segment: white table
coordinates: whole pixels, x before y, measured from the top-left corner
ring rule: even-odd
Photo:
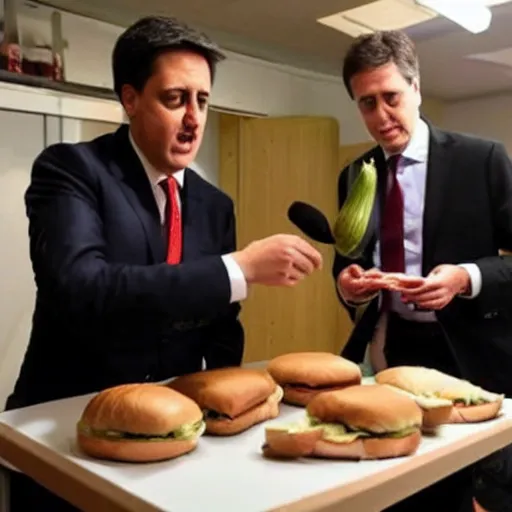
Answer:
[[[238,436],[221,438],[203,436],[196,451],[180,458],[165,462],[140,465],[104,462],[90,459],[80,454],[74,443],[75,424],[91,395],[0,413],[0,456],[53,491],[85,510],[104,511],[149,511],[196,512],[327,511],[352,510],[376,512],[512,442],[512,400],[505,400],[503,417],[489,422],[473,425],[444,425],[436,436],[424,438],[418,453],[412,457],[382,461],[347,462],[310,459],[283,462],[263,459],[260,448],[264,438],[264,423]],[[304,410],[282,405],[279,421],[289,421],[303,416]]]

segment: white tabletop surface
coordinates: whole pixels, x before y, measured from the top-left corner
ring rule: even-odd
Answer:
[[[79,452],[74,443],[75,424],[91,395],[1,413],[0,420],[30,438],[46,446],[66,458],[163,510],[177,512],[221,511],[226,512],[259,512],[279,507],[315,494],[377,474],[405,463],[408,458],[379,461],[350,462],[314,459],[304,459],[284,462],[265,459],[260,453],[264,437],[264,423],[256,426],[242,434],[231,437],[217,437],[203,436],[194,452],[170,461],[140,465],[92,460]],[[444,452],[442,448],[485,430],[492,430],[497,423],[505,421],[510,424],[510,440],[512,444],[512,400],[505,400],[502,418],[479,424],[443,426],[434,438],[425,436],[415,458],[434,451]],[[292,421],[303,417],[305,410],[282,405],[280,417],[274,421]]]

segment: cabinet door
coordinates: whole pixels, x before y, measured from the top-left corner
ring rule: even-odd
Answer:
[[[288,207],[296,199],[316,205],[332,220],[337,212],[337,182],[339,170],[339,141],[338,124],[334,119],[318,117],[294,117],[249,119],[227,116],[220,122],[220,184],[236,201],[238,244],[241,248],[251,241],[278,233],[300,233],[287,218]],[[251,289],[249,298],[244,302],[241,316],[246,334],[245,362],[266,360],[284,352],[308,350],[320,350],[339,353],[351,328],[351,323],[337,299],[331,272],[333,249],[329,246],[314,244],[324,255],[324,268],[292,289],[272,288],[257,286]]]

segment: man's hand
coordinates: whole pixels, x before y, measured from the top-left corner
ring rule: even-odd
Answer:
[[[242,250],[231,254],[241,268],[248,283],[275,286],[293,286],[317,269],[322,268],[322,255],[308,243],[296,235],[279,234],[255,241]]]
[[[435,267],[425,279],[424,284],[416,288],[402,290],[402,298],[405,303],[413,303],[421,309],[432,310],[438,310],[442,309],[451,302],[456,295],[461,294],[468,294],[471,290],[471,283],[469,273],[461,266],[445,264]]]
[[[375,268],[365,272],[363,268],[356,264],[352,264],[342,270],[338,276],[337,283],[339,291],[345,301],[355,303],[364,303],[371,299],[378,291],[382,286],[378,278],[384,274],[381,271]]]

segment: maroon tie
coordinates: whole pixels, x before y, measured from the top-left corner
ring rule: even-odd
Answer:
[[[393,155],[388,160],[388,181],[389,185],[382,215],[380,233],[381,270],[387,272],[405,272],[404,233],[404,208],[402,191],[397,178],[397,167],[400,155]],[[383,299],[383,309],[389,309],[389,294],[385,293]]]

